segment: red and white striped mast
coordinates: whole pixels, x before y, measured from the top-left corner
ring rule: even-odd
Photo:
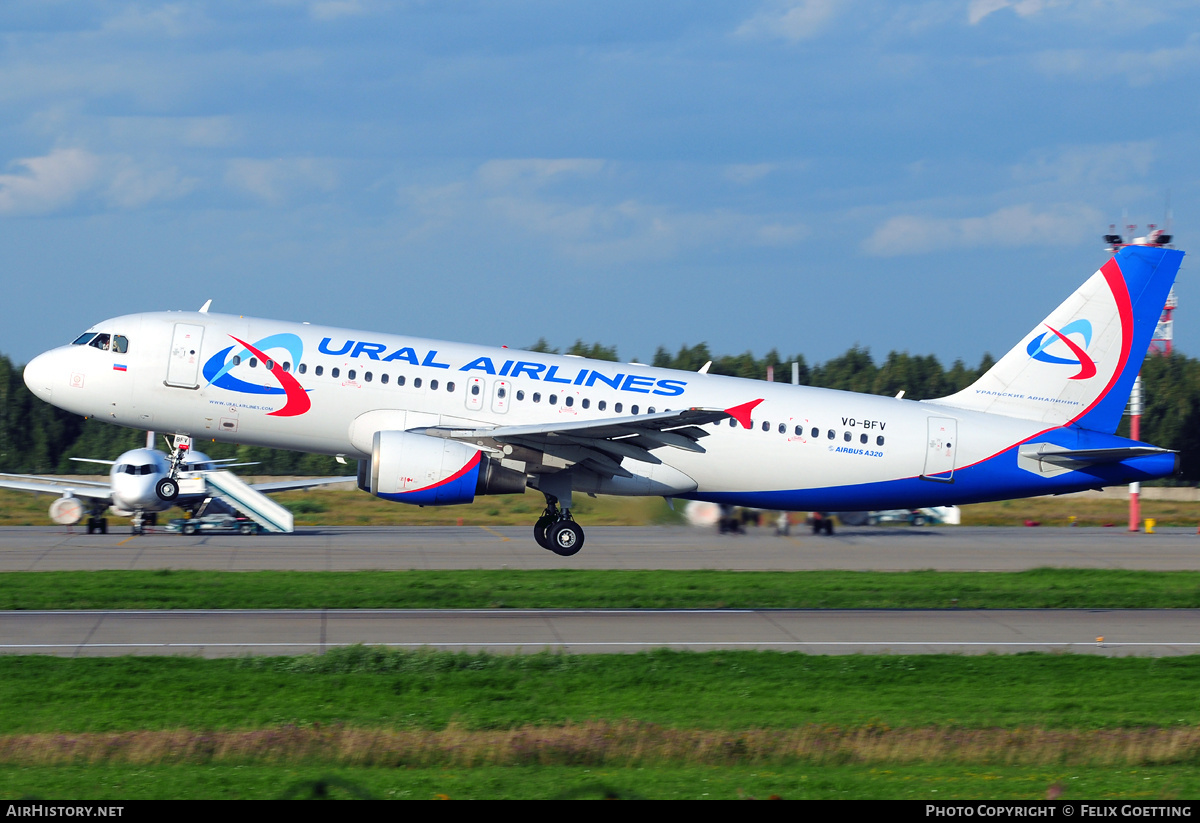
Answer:
[[[1176,291],[1172,285],[1147,353],[1170,356],[1173,350],[1173,313],[1177,305]],[[1136,237],[1127,243],[1115,231],[1115,225],[1110,225],[1110,233],[1105,236],[1108,252],[1113,253],[1125,245],[1145,245],[1171,247],[1172,235],[1149,223],[1147,236]],[[1129,410],[1130,418],[1130,439],[1140,441],[1140,418],[1144,409],[1142,380],[1139,373],[1134,383],[1130,398]],[[1130,486],[1129,532],[1140,531],[1140,483],[1134,481]],[[1130,237],[1136,233],[1137,225],[1126,225],[1125,229]]]

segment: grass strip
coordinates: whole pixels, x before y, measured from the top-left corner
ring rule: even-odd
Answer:
[[[455,725],[439,731],[349,728],[342,726],[288,726],[256,730],[199,731],[186,729],[105,733],[12,735],[0,737],[0,765],[59,765],[97,763],[160,764],[264,764],[319,763],[344,766],[381,766],[395,768],[587,765],[613,767],[676,765],[898,764],[1021,765],[1159,766],[1186,763],[1200,765],[1200,727],[1083,730],[1027,728],[1008,729],[839,727],[810,725],[787,729],[674,729],[633,721],[590,721],[556,726],[524,726],[510,729],[468,730]]]
[[[1017,608],[1200,608],[1200,572],[1181,571],[1167,572],[1044,568],[1019,572],[695,571],[626,570],[511,570],[308,572],[282,571],[234,572],[193,570],[8,572],[0,574],[0,610],[142,609],[595,608],[987,609]]]
[[[484,655],[347,647],[316,656],[229,659],[0,657],[0,735],[174,730],[275,729],[290,725],[439,731],[453,727],[473,731],[562,726],[600,721],[651,724],[665,728],[725,730],[866,727],[880,731],[911,728],[1072,730],[1197,727],[1200,721],[1194,686],[1200,679],[1200,657],[1128,658],[1036,654],[999,656],[821,656],[768,652],[654,652],[630,655]]]
[[[1026,766],[964,767],[957,765],[896,765],[680,766],[636,767],[552,766],[453,768],[338,767],[320,764],[262,765],[152,765],[99,764],[88,766],[0,766],[0,799],[134,800],[139,799],[651,799],[903,799],[926,800],[1056,799],[1069,801],[1178,799],[1200,797],[1200,768],[1193,764],[1152,767]]]

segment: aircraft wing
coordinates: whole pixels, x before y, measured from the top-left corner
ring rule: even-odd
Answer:
[[[273,493],[314,487],[324,485],[348,482],[357,482],[357,476],[338,476],[340,477],[309,478],[263,483],[250,485],[254,490],[264,493]]]
[[[662,460],[650,452],[667,446],[699,453],[706,452],[698,441],[710,433],[699,426],[733,418],[748,427],[750,411],[761,401],[754,401],[731,409],[693,408],[642,415],[515,426],[468,428],[435,427],[414,430],[427,435],[444,437],[507,452],[505,446],[515,446],[557,458],[558,464],[545,464],[546,469],[564,468],[569,464],[581,464],[602,475],[632,477],[631,473],[620,465],[624,457],[650,464],[661,464]]]
[[[31,492],[71,496],[95,499],[111,500],[111,488],[108,482],[80,480],[68,480],[60,478],[10,474],[0,474],[0,487]]]

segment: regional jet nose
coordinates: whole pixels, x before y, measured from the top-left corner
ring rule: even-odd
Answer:
[[[55,370],[53,366],[53,352],[48,352],[34,358],[26,365],[23,375],[25,384],[34,395],[45,400],[49,401],[52,395],[52,381]]]

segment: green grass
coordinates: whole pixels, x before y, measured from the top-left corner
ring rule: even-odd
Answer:
[[[769,572],[621,570],[498,570],[319,572],[266,571],[234,572],[192,570],[0,572],[0,609],[43,610],[55,609],[354,608],[1080,608],[1200,608],[1200,572],[1159,572],[1094,569],[1042,569],[1017,572],[878,572],[822,571]]]
[[[216,660],[163,657],[90,658],[0,657],[0,734],[190,729],[245,729],[340,724],[355,728],[482,730],[553,726],[599,720],[644,722],[670,728],[711,729],[794,728],[810,724],[887,729],[918,727],[1090,729],[1200,725],[1200,703],[1195,700],[1200,658],[1111,658],[1063,655],[967,656],[823,656],[762,652],[693,653],[662,651],[631,655],[472,655],[349,647],[318,656]]]
[[[1194,700],[1200,657],[1158,659],[1044,655],[831,657],[762,652],[661,652],[613,656],[499,656],[393,651],[355,647],[316,657],[213,659],[0,657],[0,800],[28,797],[81,799],[345,797],[412,799],[451,798],[974,798],[1151,799],[1193,797],[1200,791],[1200,705]]]
[[[787,766],[655,767],[598,768],[581,766],[394,769],[333,767],[306,764],[287,767],[230,765],[0,767],[0,801],[22,798],[95,800],[172,798],[177,799],[500,799],[814,799],[1045,799],[1050,792],[1064,801],[1120,799],[1149,800],[1200,797],[1200,771],[1194,765],[1121,769],[1059,766],[962,768],[951,766],[815,766],[801,763]]]

